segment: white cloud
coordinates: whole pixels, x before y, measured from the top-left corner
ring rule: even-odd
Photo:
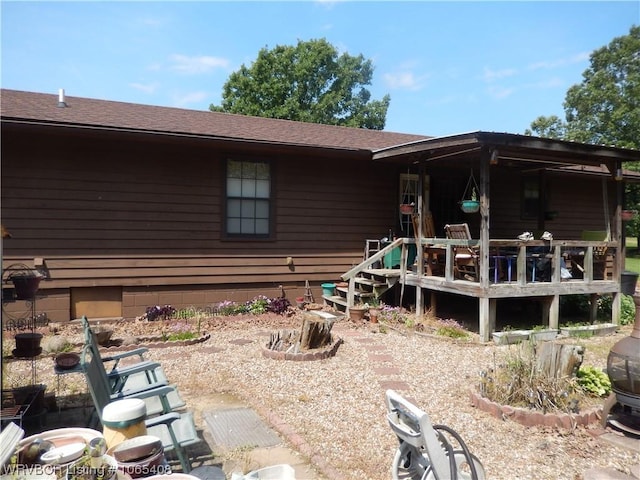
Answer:
[[[184,107],[193,104],[199,103],[206,99],[212,96],[206,92],[202,91],[198,91],[196,92],[190,92],[185,94],[173,96],[173,102],[174,106],[179,107]]]
[[[488,94],[495,99],[503,99],[508,97],[514,93],[516,89],[512,87],[491,86],[487,90]]]
[[[586,52],[581,52],[570,57],[553,60],[541,61],[530,64],[527,68],[530,70],[549,69],[557,68],[563,66],[577,63],[581,63],[589,59],[590,54]]]
[[[557,77],[552,77],[552,78],[541,80],[534,83],[530,83],[524,86],[530,88],[536,88],[540,89],[555,88],[564,86],[565,82],[561,78]]]
[[[393,73],[388,73],[383,75],[383,78],[387,86],[392,89],[399,89],[415,91],[421,89],[425,84],[428,77],[427,75],[417,76],[411,71],[404,70]]]
[[[171,64],[169,69],[185,74],[197,74],[204,73],[216,68],[227,68],[229,64],[228,60],[223,58],[208,56],[194,56],[190,57],[185,55],[174,54],[169,57]]]
[[[517,74],[517,70],[512,68],[507,68],[499,70],[494,70],[484,66],[484,69],[482,77],[485,82],[493,82],[493,81],[512,76]]]
[[[157,89],[159,84],[155,83],[146,84],[138,83],[133,82],[135,83],[130,83],[129,85],[136,90],[140,91],[144,93],[150,94],[154,93]]]

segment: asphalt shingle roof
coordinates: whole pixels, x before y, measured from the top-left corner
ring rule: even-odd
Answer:
[[[0,101],[0,113],[3,121],[11,119],[73,126],[104,127],[119,129],[177,134],[185,134],[263,142],[354,150],[373,150],[430,138],[418,135],[324,125],[223,113],[146,105],[69,96],[65,97],[66,108],[58,107],[58,95],[2,89]]]

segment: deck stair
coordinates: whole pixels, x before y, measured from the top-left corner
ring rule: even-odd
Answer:
[[[399,281],[401,273],[399,269],[389,269],[373,268],[373,266],[379,264],[384,256],[392,250],[402,244],[402,238],[375,252],[349,271],[342,275],[342,279],[346,282],[348,286],[338,286],[334,295],[323,295],[324,303],[340,311],[346,311],[349,306],[368,303],[373,299],[378,299],[387,291],[395,286]]]

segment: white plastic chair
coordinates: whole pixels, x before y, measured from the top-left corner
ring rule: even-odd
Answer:
[[[432,425],[427,414],[392,390],[387,390],[386,395],[388,411],[387,418],[390,426],[400,441],[392,463],[392,480],[485,480],[484,468],[478,459],[470,453],[467,447],[457,433],[448,427],[441,425]],[[450,438],[455,440],[457,448],[451,443]]]

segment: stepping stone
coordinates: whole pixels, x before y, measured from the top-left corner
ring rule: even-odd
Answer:
[[[232,408],[204,411],[203,416],[206,424],[210,431],[215,444],[231,450],[240,447],[269,447],[278,445],[282,443],[280,437],[270,428],[265,424],[255,411],[247,408]]]

